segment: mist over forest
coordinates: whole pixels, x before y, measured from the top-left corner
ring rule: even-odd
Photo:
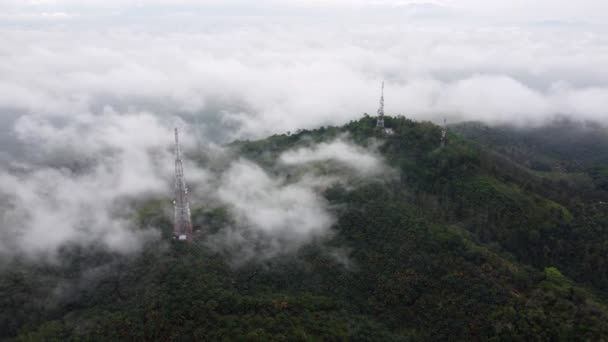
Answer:
[[[0,339],[14,340],[300,340],[439,340],[527,339],[604,340],[608,334],[608,208],[608,70],[607,5],[598,0],[514,2],[484,1],[261,1],[254,5],[244,1],[29,1],[0,0],[0,296]],[[175,169],[174,128],[178,128],[196,242],[183,247],[170,238],[174,217]],[[384,91],[387,132],[375,128],[382,82]],[[114,335],[103,335],[107,326],[118,327]],[[189,301],[196,304],[173,307],[168,303]],[[151,306],[133,305],[144,298]]]

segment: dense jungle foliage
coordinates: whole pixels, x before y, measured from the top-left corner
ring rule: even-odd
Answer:
[[[201,243],[184,244],[170,241],[171,221],[159,211],[160,202],[148,202],[139,212],[142,227],[152,222],[163,229],[163,239],[149,243],[141,254],[130,256],[109,255],[104,251],[66,247],[57,265],[33,265],[25,261],[11,264],[0,275],[0,339],[19,341],[179,341],[202,340],[285,341],[444,341],[448,340],[539,341],[608,341],[608,161],[604,157],[608,147],[608,134],[593,130],[594,141],[581,127],[581,140],[570,139],[570,146],[553,137],[550,125],[543,129],[552,139],[536,139],[532,133],[471,124],[451,128],[446,147],[440,148],[441,128],[431,123],[411,121],[403,117],[387,117],[385,123],[395,131],[391,136],[375,129],[375,118],[367,116],[340,127],[326,127],[273,136],[260,141],[237,141],[229,146],[241,155],[277,173],[273,165],[279,154],[289,149],[333,140],[344,135],[361,146],[376,147],[397,176],[384,179],[361,179],[349,186],[335,184],[323,192],[338,217],[331,239],[304,247],[298,253],[262,262],[253,262],[236,267]],[[198,206],[192,219],[213,232],[231,220],[228,208]],[[348,250],[348,263],[341,263],[327,253],[328,246]]]

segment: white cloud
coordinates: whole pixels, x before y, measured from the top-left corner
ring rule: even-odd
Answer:
[[[379,156],[368,150],[360,146],[349,143],[341,139],[338,139],[331,142],[318,144],[311,147],[305,147],[294,150],[287,151],[280,155],[279,160],[282,164],[289,165],[304,165],[317,162],[335,161],[355,172],[355,173],[366,177],[379,175],[386,171],[385,165]]]
[[[129,201],[149,197],[167,196],[170,192],[171,168],[171,153],[162,147],[170,146],[171,130],[162,125],[157,118],[148,114],[122,115],[107,113],[102,116],[85,115],[72,118],[71,122],[61,128],[44,118],[21,117],[16,126],[18,138],[40,154],[32,156],[34,164],[15,164],[15,170],[0,170],[0,191],[3,195],[0,212],[0,253],[8,255],[24,255],[31,258],[47,258],[52,260],[61,247],[71,243],[83,246],[102,245],[111,251],[125,253],[137,250],[146,239],[157,235],[156,230],[142,230],[133,223],[134,212]]]
[[[334,211],[322,195],[323,191],[335,184],[349,185],[353,181],[380,175],[390,171],[384,161],[370,149],[366,149],[348,142],[343,137],[328,143],[315,144],[308,147],[286,151],[277,158],[274,170],[270,172],[263,169],[253,162],[243,159],[234,160],[221,175],[214,196],[230,210],[234,223],[220,229],[218,233],[209,237],[207,242],[211,247],[226,253],[237,264],[253,260],[264,260],[296,252],[302,247],[331,237],[333,233],[331,228],[336,219]],[[318,174],[310,164],[318,161],[322,162],[335,161],[339,166],[328,173]],[[337,262],[347,265],[347,259],[342,250],[328,251]]]
[[[218,198],[229,207],[236,222],[236,226],[223,228],[216,236],[211,236],[209,242],[214,248],[227,250],[237,262],[255,259],[264,259],[295,252],[301,247],[317,239],[328,236],[335,217],[329,210],[325,199],[315,189],[316,183],[310,183],[308,178],[304,178],[294,183],[287,183],[284,179],[273,177],[254,163],[241,159],[234,162],[222,175],[217,194]]]
[[[111,29],[105,32],[54,30],[44,32],[33,30],[1,30],[5,42],[0,48],[0,107],[6,111],[45,114],[69,118],[73,115],[90,112],[101,113],[103,106],[112,106],[117,112],[146,110],[161,115],[180,112],[190,116],[200,115],[204,125],[223,124],[220,128],[213,127],[213,133],[225,131],[224,138],[253,137],[327,124],[339,124],[376,110],[380,79],[387,78],[386,103],[388,113],[401,113],[417,119],[431,118],[446,113],[458,113],[464,118],[494,120],[546,119],[557,113],[571,114],[579,118],[605,120],[607,116],[603,93],[608,89],[608,73],[603,66],[608,65],[607,40],[600,32],[571,30],[551,31],[512,27],[446,28],[405,24],[370,26],[364,22],[345,29],[336,24],[320,23],[314,27],[306,27],[301,23],[255,21],[210,29],[156,33],[126,28]],[[561,89],[558,97],[554,90],[561,84],[569,84]]]

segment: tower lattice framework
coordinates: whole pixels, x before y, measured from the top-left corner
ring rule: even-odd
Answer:
[[[175,184],[174,215],[174,238],[180,240],[191,240],[192,236],[192,226],[191,215],[188,197],[188,191],[184,176],[183,166],[179,142],[179,136],[178,129],[175,127],[175,153],[176,157],[175,162]]]
[[[447,143],[447,122],[445,118],[444,117],[443,127],[442,125],[441,134],[441,147],[445,147]]]

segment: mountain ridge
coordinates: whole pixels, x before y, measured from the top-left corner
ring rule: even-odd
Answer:
[[[336,183],[325,188],[322,194],[336,216],[332,236],[280,257],[236,265],[203,242],[189,245],[169,242],[171,223],[161,212],[162,201],[150,203],[138,213],[141,221],[162,228],[164,240],[150,242],[140,255],[128,258],[75,248],[66,248],[62,266],[15,266],[0,279],[3,312],[0,322],[3,339],[26,340],[218,340],[384,340],[600,340],[608,335],[608,253],[608,215],[598,200],[607,194],[596,182],[583,189],[562,184],[561,180],[539,174],[526,163],[503,150],[451,127],[447,147],[440,148],[441,128],[429,122],[416,122],[403,117],[385,117],[385,124],[396,132],[389,136],[375,130],[375,118],[367,116],[343,125],[272,136],[258,141],[239,141],[228,145],[238,157],[253,161],[273,175],[297,178],[276,167],[277,158],[285,151],[331,141],[344,136],[359,147],[374,148],[390,167],[399,171],[399,178],[359,178],[353,183]],[[193,208],[193,223],[206,227],[208,235],[221,230],[231,222],[231,208],[217,205]],[[53,283],[71,284],[67,296],[52,304],[41,299],[54,291]],[[82,280],[80,269],[106,267],[97,280]],[[322,162],[316,168],[325,174],[340,176],[340,167]],[[607,166],[593,160],[591,169]]]

